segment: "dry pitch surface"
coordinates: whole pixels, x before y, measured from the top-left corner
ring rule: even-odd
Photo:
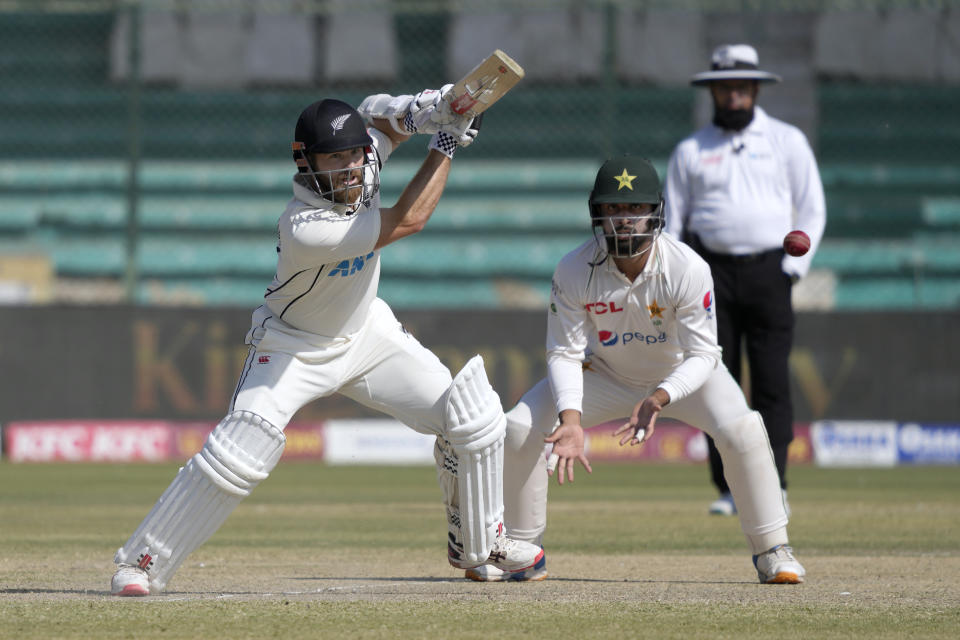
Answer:
[[[645,553],[622,555],[598,555],[563,553],[549,554],[550,578],[540,583],[474,583],[446,565],[436,553],[420,553],[404,558],[390,557],[374,558],[364,552],[305,554],[293,551],[278,558],[283,564],[267,563],[262,553],[254,552],[253,562],[241,562],[218,551],[202,551],[203,565],[187,562],[165,593],[148,600],[170,602],[209,600],[392,601],[427,601],[446,599],[513,602],[545,600],[586,604],[617,601],[683,604],[710,603],[892,606],[948,608],[960,605],[960,556],[800,556],[811,578],[804,585],[759,585],[746,554],[698,555],[668,555]],[[51,561],[35,578],[17,570],[15,559],[7,558],[0,563],[5,579],[3,594],[4,603],[99,599],[120,602],[107,594],[110,568],[100,557],[95,568],[81,558],[73,566],[57,567]],[[20,574],[17,584],[9,583],[10,574]],[[303,555],[304,564],[295,563],[296,555]]]
[[[807,467],[793,470],[791,540],[810,577],[805,585],[758,585],[736,519],[706,516],[705,507],[711,496],[704,469],[684,466],[604,467],[564,488],[552,487],[547,553],[550,578],[542,583],[472,583],[444,563],[442,512],[432,470],[332,468],[309,465],[283,465],[179,571],[165,594],[143,599],[118,599],[107,595],[112,555],[172,477],[171,467],[0,466],[4,551],[0,557],[0,637],[204,637],[223,631],[234,637],[442,637],[451,617],[462,621],[459,637],[485,637],[512,625],[516,636],[545,637],[562,629],[581,637],[763,637],[786,628],[813,637],[960,637],[960,505],[957,469],[827,471]]]

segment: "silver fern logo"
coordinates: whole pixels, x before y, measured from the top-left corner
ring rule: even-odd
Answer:
[[[336,135],[337,131],[342,130],[347,120],[351,114],[345,114],[335,118],[330,123],[333,131],[333,135]]]

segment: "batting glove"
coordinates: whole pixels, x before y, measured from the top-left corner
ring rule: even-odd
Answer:
[[[461,147],[467,147],[475,140],[479,132],[479,115],[476,119],[472,119],[468,127],[461,132],[457,133],[458,130],[447,130],[442,128],[441,131],[457,136],[458,144]]]
[[[471,122],[471,117],[456,114],[450,108],[449,103],[443,98],[452,88],[453,84],[446,84],[439,90],[426,89],[413,97],[409,107],[409,111],[404,120],[404,127],[408,133],[417,133],[434,134],[441,130],[460,138],[469,127]]]

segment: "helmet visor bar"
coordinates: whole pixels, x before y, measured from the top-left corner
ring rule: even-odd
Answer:
[[[326,170],[315,170],[302,143],[293,142],[294,157],[299,173],[306,177],[309,185],[321,197],[334,203],[346,205],[355,211],[362,204],[369,202],[379,190],[379,172],[376,157],[371,147],[364,147],[364,162],[358,166]]]
[[[661,200],[652,212],[634,213],[627,210],[606,214],[600,212],[600,206],[596,207],[591,217],[594,235],[601,246],[605,246],[608,253],[615,258],[627,258],[641,255],[652,247],[653,242],[661,233],[663,217],[663,204]]]

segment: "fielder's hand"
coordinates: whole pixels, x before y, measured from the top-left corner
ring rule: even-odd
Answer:
[[[574,479],[574,464],[578,459],[589,474],[593,472],[589,462],[584,453],[584,432],[581,425],[571,422],[562,424],[548,437],[544,441],[554,445],[548,461],[548,475],[553,475],[554,470],[559,467],[558,484],[564,484],[565,474],[572,483]]]
[[[655,393],[635,405],[630,420],[625,423],[614,433],[614,437],[622,435],[619,443],[622,447],[628,443],[632,446],[638,446],[643,444],[651,437],[655,430],[655,423],[663,407],[669,400],[665,402],[658,398],[658,394],[667,394],[659,389]]]

